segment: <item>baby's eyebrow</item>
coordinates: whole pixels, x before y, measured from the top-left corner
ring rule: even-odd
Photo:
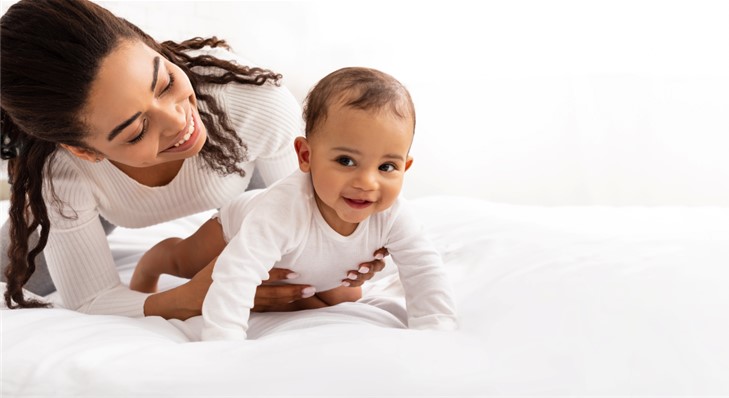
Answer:
[[[331,149],[334,151],[347,152],[356,155],[362,155],[361,151],[357,149],[346,147],[336,147]],[[403,161],[406,159],[401,155],[395,154],[386,154],[382,156],[384,158]]]
[[[354,154],[359,155],[363,154],[359,150],[347,147],[336,147],[331,149],[334,151],[348,152]]]
[[[395,154],[387,154],[382,157],[385,158],[397,160],[401,160],[401,161],[405,159],[403,156]]]

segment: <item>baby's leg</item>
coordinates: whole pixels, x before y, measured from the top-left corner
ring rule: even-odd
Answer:
[[[221,225],[215,220],[209,220],[204,224],[192,235],[186,239],[176,238],[168,238],[155,245],[140,259],[130,282],[131,289],[143,292],[155,292],[160,275],[167,274],[187,278],[191,278],[211,262],[223,249],[225,245]]]
[[[204,268],[220,254],[225,247],[226,243],[224,237],[222,227],[217,219],[210,219],[205,223],[191,236],[177,243],[173,255],[173,262],[174,268],[170,274],[186,278],[191,278]]]
[[[362,296],[360,287],[340,287],[316,294],[313,296],[307,298],[299,299],[290,303],[286,306],[278,307],[272,311],[297,311],[302,310],[323,308],[344,302],[353,302],[358,300]]]
[[[147,293],[152,293],[157,291],[157,286],[159,278],[161,274],[174,274],[174,251],[177,244],[184,240],[180,238],[168,238],[158,243],[150,249],[142,256],[134,270],[130,283],[130,289]]]
[[[361,287],[346,287],[342,286],[324,292],[316,293],[316,296],[330,306],[338,304],[344,302],[354,302],[358,300],[362,297],[362,291]]]

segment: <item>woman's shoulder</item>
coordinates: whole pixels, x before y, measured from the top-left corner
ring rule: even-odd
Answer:
[[[232,82],[224,84],[208,84],[200,88],[214,98],[220,108],[226,115],[231,125],[242,139],[249,145],[249,155],[253,155],[275,151],[283,145],[289,145],[293,138],[301,134],[303,130],[303,122],[300,105],[291,92],[284,85],[269,81],[261,85]],[[205,48],[191,53],[191,55],[209,55],[250,67],[258,67],[230,50],[219,48]],[[201,108],[206,108],[205,104],[201,104]],[[213,70],[209,73],[220,73]]]
[[[270,80],[261,85],[232,82],[221,84],[205,84],[204,90],[229,106],[243,106],[250,111],[257,111],[261,112],[283,110],[289,113],[293,111],[300,117],[300,105],[291,92],[282,84]],[[187,51],[189,56],[211,56],[221,60],[228,61],[246,67],[268,69],[264,66],[259,65],[229,49],[221,47],[205,47],[201,49]],[[219,75],[223,73],[220,69],[213,67],[194,67],[193,70],[200,74]]]
[[[46,173],[50,176],[53,181],[54,186],[63,186],[67,185],[74,186],[81,184],[89,179],[88,171],[84,164],[85,161],[79,159],[63,149],[58,149],[47,167]]]
[[[222,60],[234,62],[240,65],[244,65],[253,67],[257,66],[250,60],[244,57],[238,53],[228,48],[220,46],[214,47],[207,46],[200,49],[188,50],[186,54],[193,57],[202,56],[210,56]]]
[[[97,206],[93,180],[89,169],[86,165],[87,161],[80,160],[65,150],[59,148],[52,160],[47,166],[43,194],[48,205],[52,205],[52,211],[48,214],[56,227],[72,227],[87,220],[86,214],[94,213]],[[69,214],[74,216],[69,218]]]

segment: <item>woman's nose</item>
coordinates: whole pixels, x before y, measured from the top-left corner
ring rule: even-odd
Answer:
[[[187,117],[182,103],[172,103],[165,107],[160,112],[164,122],[162,134],[169,136],[174,136],[181,132],[187,125]]]

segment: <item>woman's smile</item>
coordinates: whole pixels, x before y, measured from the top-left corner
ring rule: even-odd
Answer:
[[[188,150],[193,147],[194,147],[200,135],[201,128],[202,124],[197,114],[198,113],[191,109],[191,114],[188,120],[187,126],[177,135],[176,140],[173,144],[161,152],[180,152]]]

